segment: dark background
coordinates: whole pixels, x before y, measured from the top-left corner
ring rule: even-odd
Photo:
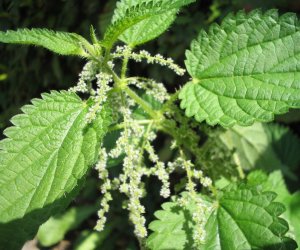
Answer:
[[[54,90],[67,89],[77,82],[77,77],[85,62],[75,57],[64,57],[55,55],[46,50],[32,47],[0,44],[0,132],[8,126],[10,117],[20,112],[20,107],[36,97],[40,97],[40,93]],[[116,1],[111,0],[0,0],[0,30],[37,27],[78,33],[88,38],[90,25],[94,26],[100,38],[110,20]],[[214,21],[220,22],[227,13],[243,9],[249,11],[255,8],[260,8],[264,10],[271,8],[277,8],[282,13],[289,11],[300,13],[300,0],[254,0],[250,1],[244,0],[226,0],[222,1],[200,0],[195,3],[183,9],[178,18],[166,34],[142,47],[153,53],[157,53],[174,58],[177,63],[183,66],[185,49],[189,47],[191,40],[196,37],[201,28],[205,28]],[[113,212],[110,216],[121,221],[120,226],[114,229],[114,234],[102,249],[136,249],[137,243],[134,237],[128,228],[126,212],[119,210],[118,198]],[[136,63],[131,65],[131,74],[151,77],[159,81],[163,81],[171,92],[183,84],[189,77],[178,77],[168,70],[157,66],[148,66]],[[92,173],[88,180],[87,187],[80,197],[76,199],[75,204],[93,203],[97,197],[95,180]],[[300,134],[300,113],[295,111],[281,117],[277,117],[278,121],[290,127],[295,133]],[[149,212],[148,220],[153,220],[153,211],[159,208],[162,199],[151,193],[144,202]],[[71,231],[66,237],[67,245],[72,243],[84,228],[92,228],[95,221],[93,217],[83,223],[79,229]],[[147,183],[158,194],[159,186],[157,181],[151,180]]]

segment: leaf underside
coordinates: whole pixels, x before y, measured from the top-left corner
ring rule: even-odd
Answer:
[[[201,31],[197,40],[192,41],[191,50],[186,52],[186,66],[193,80],[185,85],[180,93],[181,107],[185,109],[188,117],[194,116],[197,121],[201,122],[205,120],[210,125],[220,124],[225,127],[230,127],[236,124],[245,126],[250,125],[257,121],[266,122],[274,119],[274,114],[281,114],[287,112],[289,108],[300,108],[300,29],[299,22],[295,14],[288,13],[279,17],[277,10],[271,10],[265,13],[256,10],[247,14],[241,11],[236,15],[230,15],[226,17],[220,26],[216,24],[211,26],[208,32]]]
[[[292,131],[285,127],[275,124],[268,124],[256,123],[251,126],[245,127],[237,125],[229,129],[223,134],[221,136],[222,141],[227,145],[229,149],[235,150],[236,163],[244,169],[249,170],[255,168],[263,169],[269,172],[279,168],[287,175],[293,175],[291,170],[294,170],[300,164],[300,141],[298,137],[292,133]]]
[[[15,31],[11,30],[5,31],[7,32],[0,31],[0,42],[17,44],[32,45],[41,46],[49,50],[62,55],[66,55],[87,56],[87,55],[81,45],[88,43],[84,38],[79,35],[74,33],[62,32],[58,32],[46,29],[32,28],[34,29],[19,29]]]
[[[44,223],[48,218],[66,206],[73,199],[81,185],[88,167],[95,162],[98,148],[110,122],[108,109],[104,108],[92,125],[85,128],[86,124],[85,119],[89,106],[73,93],[64,92],[51,92],[51,94],[43,94],[41,99],[32,100],[33,105],[27,105],[22,108],[23,113],[12,118],[13,127],[8,128],[3,133],[8,137],[0,142],[0,249],[19,249],[25,240],[33,238],[40,224]]]
[[[117,3],[117,7],[113,16],[112,23],[108,28],[104,36],[102,43],[104,46],[111,47],[113,43],[119,39],[132,46],[139,45],[155,38],[165,31],[172,23],[175,19],[176,14],[180,8],[195,1],[196,0],[177,0],[173,1],[159,0],[124,0]]]
[[[161,250],[192,249],[209,250],[223,250],[268,249],[296,249],[295,242],[283,235],[289,230],[287,222],[277,216],[285,211],[284,206],[279,203],[273,202],[276,196],[274,192],[260,192],[256,187],[250,188],[242,186],[232,186],[231,189],[225,190],[223,195],[217,203],[213,205],[215,208],[208,217],[205,225],[206,237],[205,243],[197,248],[193,245],[192,233],[195,226],[191,220],[193,212],[195,208],[194,204],[190,206],[185,210],[181,209],[175,202],[162,204],[163,209],[155,213],[158,220],[151,222],[149,227],[153,232],[150,236],[147,242],[150,249]]]

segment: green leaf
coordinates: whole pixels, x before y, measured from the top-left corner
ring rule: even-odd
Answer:
[[[105,226],[104,230],[100,232],[96,231],[83,231],[77,240],[75,241],[74,246],[74,250],[88,250],[103,249],[101,248],[100,248],[104,240],[110,235],[114,225],[113,224],[109,224]]]
[[[256,168],[260,168],[270,172],[276,169],[281,169],[288,177],[295,178],[291,170],[294,170],[300,164],[300,156],[299,152],[300,146],[300,139],[290,131],[289,128],[274,124],[266,124],[256,123],[248,127],[244,127],[236,125],[220,136],[222,140],[229,149],[234,149],[235,151],[234,157],[236,161],[236,163],[246,170]]]
[[[277,249],[296,249],[296,246],[292,240],[284,236],[289,228],[287,222],[279,217],[285,210],[284,206],[280,203],[273,202],[277,195],[272,192],[261,192],[255,188],[251,189],[246,187],[240,187],[232,186],[223,196],[219,201],[219,207],[211,214],[205,227],[207,234],[206,242],[201,249],[227,249]]]
[[[176,0],[172,1],[162,0],[123,0],[117,3],[117,7],[113,16],[112,23],[108,28],[104,36],[102,44],[109,48],[119,39],[132,46],[144,43],[155,38],[165,31],[172,23],[176,16],[176,14],[182,6],[195,2],[195,0]]]
[[[289,223],[291,226],[291,231],[295,237],[296,243],[297,241],[298,246],[300,246],[300,191],[298,191],[291,196],[287,210],[287,219]]]
[[[179,206],[176,201],[171,202],[167,202],[162,204],[162,210],[156,211],[154,215],[158,220],[153,221],[149,225],[149,229],[154,232],[149,236],[147,240],[147,244],[150,249],[157,250],[165,250],[169,249],[172,250],[193,249],[194,243],[190,238],[193,234],[193,226],[191,213],[192,215],[195,210],[195,203],[190,201],[188,205],[188,209],[186,210]]]
[[[269,11],[264,14],[257,10],[249,13],[240,12],[236,15],[228,15],[220,26],[216,24],[211,26],[208,32],[201,31],[197,40],[192,41],[191,50],[186,52],[186,66],[193,79],[183,87],[180,93],[181,107],[185,109],[188,117],[195,116],[196,120],[200,122],[205,121],[211,125],[220,124],[225,127],[230,127],[236,124],[244,126],[253,124],[255,121],[266,122],[274,119],[274,114],[286,113],[289,108],[300,108],[300,73],[299,69],[300,53],[300,29],[299,22],[295,14],[288,13],[279,17],[276,10]]]
[[[136,24],[129,28],[120,36],[120,40],[121,40],[127,44],[133,46],[144,43],[155,38],[161,34],[172,24],[176,17],[176,15],[179,9],[177,8],[173,10],[168,11],[163,14],[159,14],[148,18]],[[118,3],[112,21],[113,23],[123,18],[127,15],[126,11],[133,7],[143,3],[148,2],[144,0],[123,0]]]
[[[287,222],[278,216],[283,213],[285,209],[283,205],[274,201],[276,194],[272,192],[260,192],[258,188],[254,187],[250,188],[245,185],[231,185],[230,188],[225,189],[221,196],[212,205],[214,209],[206,219],[205,229],[206,233],[206,239],[204,244],[196,248],[199,249],[227,250],[264,249],[296,249],[295,242],[284,236],[289,228]],[[192,240],[192,233],[195,227],[191,219],[195,209],[194,205],[189,204],[186,210],[181,209],[175,202],[163,204],[163,210],[156,212],[155,215],[159,220],[150,223],[149,228],[155,232],[150,235],[148,242],[148,246],[154,250],[165,249],[195,249]]]
[[[162,108],[162,104],[158,101],[152,96],[144,93],[138,93],[143,100],[146,101],[153,110],[158,110]],[[152,119],[151,118],[147,112],[145,112],[145,111],[142,107],[138,106],[137,106],[133,112],[133,117],[138,120]]]
[[[76,33],[58,32],[46,29],[39,29],[35,28],[33,29],[19,29],[15,31],[11,30],[5,31],[7,32],[0,31],[0,42],[17,44],[32,45],[41,46],[49,50],[62,55],[74,55],[83,57],[87,57],[87,53],[83,48],[83,46],[89,45],[86,39]]]
[[[260,184],[263,188],[263,190],[272,190],[278,194],[275,201],[279,202],[285,205],[286,211],[282,215],[283,218],[287,220],[290,226],[290,229],[287,235],[291,237],[296,239],[298,246],[300,246],[300,191],[296,192],[293,194],[290,193],[287,188],[282,174],[280,171],[276,171],[272,172],[269,176],[264,173],[260,171],[254,171],[247,176],[249,184],[255,185]]]
[[[76,228],[86,219],[92,214],[97,211],[97,207],[89,205],[90,206],[73,207],[69,209],[63,214],[56,215],[52,217],[45,223],[40,227],[37,236],[38,241],[42,246],[47,247],[51,246],[59,242],[64,239],[65,235],[70,231]]]
[[[110,113],[108,108],[104,107],[93,123],[87,127],[85,117],[89,109],[89,104],[82,101],[77,95],[64,91],[41,95],[43,99],[32,99],[33,105],[27,105],[22,108],[23,114],[13,117],[11,121],[16,126],[6,129],[4,133],[8,138],[1,141],[0,148],[0,246],[4,246],[8,249],[19,249],[24,241],[33,237],[41,224],[45,222],[50,216],[65,208],[77,193],[81,186],[89,166],[95,162],[101,141],[110,123]]]

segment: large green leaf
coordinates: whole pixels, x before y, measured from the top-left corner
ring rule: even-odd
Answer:
[[[186,116],[194,116],[200,122],[205,121],[211,125],[220,124],[225,127],[229,127],[235,124],[244,125],[250,125],[257,121],[266,122],[274,119],[274,114],[279,114],[287,112],[289,108],[300,108],[300,29],[299,22],[295,14],[288,13],[279,17],[276,10],[272,10],[263,14],[259,11],[253,11],[248,14],[240,12],[236,15],[229,15],[220,26],[212,25],[208,32],[201,31],[197,40],[192,41],[191,50],[186,52],[186,66],[193,79],[183,87],[180,93],[181,107],[186,109]]]
[[[83,101],[75,94],[65,92],[54,92],[42,95],[43,99],[36,99],[32,100],[33,105],[27,105],[22,108],[23,114],[12,117],[12,123],[16,126],[6,129],[4,133],[8,138],[1,141],[0,148],[0,249],[19,249],[24,241],[33,237],[37,231],[40,224],[44,223],[49,217],[63,208],[74,198],[83,180],[88,167],[95,162],[97,156],[98,148],[110,122],[110,110],[104,107],[92,125],[86,126],[85,117],[89,108],[89,104]]]
[[[201,249],[227,250],[235,249],[239,250],[250,249],[297,249],[294,241],[284,236],[288,232],[289,228],[287,222],[279,217],[285,210],[284,206],[280,203],[273,202],[277,195],[272,192],[261,192],[256,189],[242,188],[235,187],[225,193],[220,200],[218,208],[210,215],[206,225],[207,236],[206,241]]]
[[[87,54],[83,48],[83,46],[89,44],[83,37],[79,35],[74,33],[60,32],[56,32],[51,30],[45,29],[39,29],[36,28],[32,29],[19,29],[15,31],[11,30],[5,31],[7,32],[0,31],[0,42],[17,44],[32,45],[41,46],[54,52],[63,55],[74,55],[87,57]]]
[[[272,190],[278,194],[275,200],[285,205],[286,211],[281,216],[289,222],[290,228],[289,234],[296,239],[298,246],[300,246],[300,191],[294,192],[296,193],[291,194],[287,188],[282,174],[280,171],[276,171],[272,172],[269,176],[261,171],[256,171],[248,174],[248,180],[249,184],[257,185],[258,184],[262,186],[264,190]]]
[[[233,185],[226,189],[217,201],[212,204],[214,208],[206,220],[205,229],[207,235],[204,243],[196,249],[210,250],[223,250],[268,249],[289,249],[291,250],[296,248],[294,241],[284,236],[289,228],[287,222],[278,217],[285,210],[282,204],[273,202],[276,196],[274,192],[260,192],[257,187],[248,188],[247,186],[239,186]],[[192,238],[192,233],[195,227],[191,219],[195,209],[195,204],[189,204],[186,211],[179,207],[175,202],[163,204],[163,210],[156,212],[155,215],[159,220],[153,222],[148,226],[153,231],[148,240],[148,245],[151,249],[158,250],[195,249],[195,247]]]
[[[238,165],[247,170],[255,168],[259,168],[264,169],[270,172],[276,169],[280,169],[288,176],[292,177],[293,175],[291,171],[299,165],[300,161],[300,141],[298,137],[291,132],[288,128],[274,124],[266,124],[256,123],[251,126],[245,127],[236,125],[228,130],[223,134],[221,136],[222,141],[231,149],[235,149],[235,159]]]
[[[168,28],[174,20],[177,13],[182,6],[189,4],[196,0],[176,0],[172,1],[162,0],[121,0],[118,4],[113,17],[112,23],[108,28],[104,36],[102,44],[108,47],[111,47],[113,43],[119,39],[133,46],[146,42],[158,36]]]

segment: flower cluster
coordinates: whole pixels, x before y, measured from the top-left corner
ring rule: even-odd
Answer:
[[[196,245],[200,245],[204,243],[205,241],[206,235],[205,226],[207,222],[207,219],[212,210],[212,206],[206,202],[201,198],[197,196],[194,201],[196,204],[195,211],[192,216],[193,220],[194,221],[196,225],[194,229],[193,235],[193,239]]]
[[[105,149],[101,147],[99,154],[99,160],[95,167],[95,168],[98,172],[99,176],[99,179],[103,181],[103,183],[101,187],[101,192],[103,195],[101,202],[101,208],[98,212],[98,218],[99,218],[95,227],[95,230],[99,231],[103,231],[106,220],[105,214],[109,211],[109,202],[112,199],[110,191],[111,189],[111,182],[109,178],[109,174],[106,168],[107,158],[107,154]]]
[[[87,93],[89,89],[88,88],[88,84],[89,84],[94,80],[98,70],[98,68],[95,62],[91,61],[88,61],[83,68],[81,73],[79,75],[79,79],[77,85],[69,89],[70,92],[76,92]]]
[[[170,173],[163,162],[159,161],[159,158],[155,152],[154,148],[153,147],[150,143],[151,140],[149,140],[145,145],[145,149],[149,155],[149,159],[155,164],[151,171],[151,174],[156,175],[158,178],[162,183],[162,187],[160,191],[160,195],[164,198],[168,198],[170,195],[170,188],[169,175]],[[155,137],[153,136],[151,137],[149,137],[153,140]]]
[[[208,177],[203,175],[203,171],[194,169],[193,172],[193,177],[197,180],[199,180],[200,184],[205,187],[211,189],[212,185],[212,181],[211,178]]]
[[[124,128],[120,134],[120,136],[116,142],[115,147],[108,152],[108,156],[112,158],[117,158],[124,154],[122,173],[119,176],[119,190],[127,196],[129,199],[125,207],[129,210],[129,217],[135,228],[134,232],[139,239],[144,239],[147,235],[147,231],[145,225],[146,221],[143,215],[145,212],[145,207],[140,203],[141,198],[145,195],[144,184],[141,177],[153,175],[157,176],[162,183],[161,195],[166,198],[170,196],[169,172],[164,163],[160,161],[152,145],[151,144],[156,137],[156,134],[151,130],[152,123],[141,125],[138,120],[133,120],[131,109],[134,104],[128,96],[123,92],[121,96],[115,97],[115,102],[119,103],[115,112],[119,113],[119,117],[123,117],[123,124]],[[143,161],[144,151],[147,152],[149,158],[153,163],[153,167],[150,168],[145,166]],[[106,182],[106,187],[103,183],[102,189],[106,190],[112,187],[110,182]],[[106,213],[105,207],[107,207],[107,204],[103,203],[104,207],[101,211],[101,214]]]
[[[140,241],[147,236],[145,213],[145,208],[141,203],[141,199],[146,195],[145,186],[142,180],[143,176],[156,176],[162,184],[160,195],[165,198],[171,197],[170,184],[170,174],[178,168],[185,170],[187,174],[187,183],[185,188],[188,194],[181,197],[178,201],[181,206],[188,208],[189,204],[195,204],[195,209],[193,215],[193,220],[196,225],[193,237],[196,244],[201,244],[205,239],[205,226],[207,215],[211,210],[210,206],[196,193],[197,183],[212,191],[212,180],[204,175],[201,170],[196,170],[190,160],[186,159],[180,146],[180,140],[174,135],[176,139],[170,148],[180,151],[180,156],[176,158],[174,162],[165,163],[160,160],[153,146],[156,135],[153,131],[157,125],[157,120],[135,120],[132,111],[136,104],[126,93],[131,94],[118,87],[110,92],[113,75],[117,86],[120,81],[122,86],[133,85],[155,99],[155,105],[159,106],[171,98],[162,83],[155,82],[154,80],[137,77],[125,78],[126,67],[128,58],[139,62],[143,60],[150,64],[158,64],[169,68],[179,75],[183,75],[186,71],[180,67],[170,58],[165,58],[158,54],[154,56],[144,50],[133,52],[129,46],[118,46],[110,59],[124,58],[121,80],[113,73],[114,61],[104,62],[106,63],[89,61],[80,73],[77,85],[69,90],[73,92],[89,93],[93,102],[86,117],[87,122],[91,124],[109,97],[109,104],[111,108],[115,125],[112,130],[122,128],[120,135],[115,144],[114,148],[107,152],[103,146],[99,151],[99,160],[95,167],[101,181],[101,208],[98,212],[98,219],[95,230],[102,231],[106,222],[106,215],[109,210],[112,197],[112,191],[117,189],[129,198],[124,207],[129,211],[129,217],[134,226],[134,232]],[[106,165],[109,158],[115,159],[123,156],[123,168],[117,179],[110,179]],[[178,129],[178,134],[182,134],[186,137],[190,137],[187,131],[188,124],[177,117],[182,129]],[[151,161],[151,167],[145,165],[144,156]],[[96,84],[96,88],[92,88],[92,82]]]
[[[144,50],[142,50],[138,52],[132,52],[130,48],[127,46],[117,46],[116,51],[111,55],[115,58],[126,57],[133,60],[137,62],[141,62],[143,59],[147,61],[147,63],[152,64],[157,64],[168,67],[170,69],[180,76],[184,75],[185,71],[185,70],[181,68],[181,67],[174,63],[174,60],[171,58],[164,58],[162,55],[158,54],[153,56],[148,52]]]
[[[165,87],[162,83],[159,83],[151,79],[132,79],[129,83],[129,85],[134,85],[138,88],[143,89],[145,90],[147,95],[151,96],[160,103],[164,103],[165,101],[170,99],[170,96]]]
[[[100,112],[103,105],[106,101],[107,99],[107,95],[108,91],[112,88],[109,85],[111,81],[112,83],[112,77],[111,75],[106,73],[101,72],[95,76],[97,80],[96,83],[97,84],[97,88],[95,92],[93,97],[94,103],[90,108],[86,118],[89,124],[91,122],[95,119],[97,113]]]
[[[119,111],[123,117],[125,127],[116,143],[116,147],[109,152],[109,156],[112,158],[116,158],[123,154],[125,155],[123,162],[123,173],[119,176],[120,184],[120,191],[128,196],[129,200],[126,208],[129,210],[129,215],[130,219],[134,225],[135,229],[134,231],[138,238],[143,238],[147,236],[147,231],[145,225],[146,221],[143,215],[145,212],[144,206],[140,203],[140,199],[143,197],[144,191],[141,179],[144,174],[144,169],[142,165],[142,149],[140,146],[141,138],[143,138],[144,132],[144,127],[132,120],[130,107],[132,106],[132,102],[128,101],[128,96],[123,96],[123,106],[119,107]]]
[[[187,171],[190,171],[191,178],[198,181],[202,186],[208,188],[210,191],[212,186],[212,179],[206,176],[205,177],[203,171],[194,169],[194,167],[193,163],[189,160],[187,160],[180,156],[181,157],[177,157],[174,162],[168,162],[168,169],[170,169],[170,171],[174,171],[174,169],[179,168],[181,168]],[[193,180],[189,183],[188,183],[186,187],[187,191],[192,192],[194,192],[196,187],[196,184]]]
[[[197,245],[202,244],[205,240],[206,234],[205,230],[205,226],[208,216],[212,209],[210,205],[197,195],[196,190],[196,184],[194,180],[199,181],[201,185],[210,189],[211,189],[212,185],[212,180],[208,177],[204,176],[203,171],[194,169],[194,166],[191,161],[184,158],[180,156],[173,162],[168,162],[168,167],[172,170],[179,167],[185,169],[187,172],[188,177],[188,181],[186,185],[186,189],[189,195],[181,197],[178,201],[178,204],[184,208],[187,208],[191,202],[195,204],[195,211],[193,214],[193,220],[196,226],[193,234],[193,238],[196,244]]]
[[[193,236],[192,236],[196,246],[201,246],[205,241],[206,237],[206,233],[205,226],[210,215],[213,209],[213,205],[207,201],[206,201],[198,195],[192,195],[189,191],[188,193],[184,193],[183,196],[177,199],[177,204],[184,209],[190,210],[188,209],[193,208],[192,218],[195,224],[194,229]]]

